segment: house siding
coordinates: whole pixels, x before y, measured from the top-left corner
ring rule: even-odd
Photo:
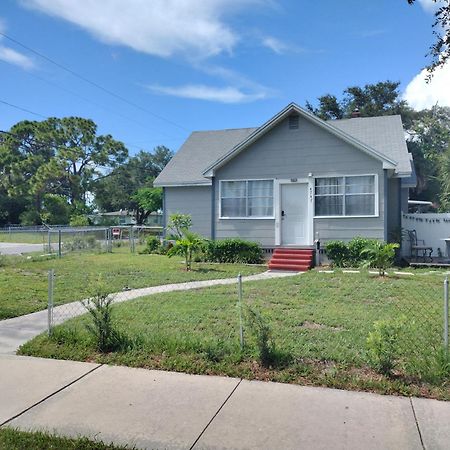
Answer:
[[[207,238],[211,237],[211,186],[186,186],[184,187],[164,187],[164,204],[165,202],[164,219],[165,223],[168,223],[168,219],[171,214],[179,213],[184,214],[191,214],[193,225],[191,230]]]
[[[388,201],[387,206],[388,210],[387,219],[388,232],[387,241],[395,241],[400,229],[401,225],[401,179],[397,178],[390,178],[388,181]]]
[[[377,174],[379,181],[379,216],[371,218],[314,218],[314,236],[318,236],[323,241],[334,239],[342,239],[347,240],[358,235],[372,238],[383,239],[385,234],[384,215],[384,172],[381,162],[359,150],[305,119],[300,118],[299,129],[288,129],[288,119],[283,121],[265,135],[218,170],[215,175],[215,226],[216,238],[237,237],[257,241],[268,247],[275,245],[275,219],[219,219],[220,192],[219,185],[221,180],[265,178],[282,179],[307,178],[310,173],[317,177],[338,175]]]

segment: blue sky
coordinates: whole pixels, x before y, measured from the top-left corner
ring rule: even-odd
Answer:
[[[176,150],[192,130],[259,126],[291,101],[302,105],[325,93],[340,94],[346,87],[390,79],[400,81],[405,96],[417,109],[430,106],[438,101],[442,105],[450,105],[450,69],[446,67],[437,74],[431,85],[425,85],[422,69],[426,63],[425,55],[431,42],[432,0],[422,0],[410,7],[405,0],[283,0],[74,0],[2,0],[0,7],[0,31],[134,104],[124,102],[61,69],[9,39],[0,36],[0,100],[19,106],[44,116],[81,116],[91,118],[99,125],[99,132],[108,133],[125,142],[132,154],[141,149],[150,150],[160,144]],[[4,130],[23,119],[38,120],[42,118],[0,103],[0,129]]]

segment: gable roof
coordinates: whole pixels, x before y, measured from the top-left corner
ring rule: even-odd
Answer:
[[[294,112],[382,162],[384,168],[394,169],[397,176],[402,177],[409,176],[412,170],[400,116],[388,116],[324,121],[295,104],[291,103],[261,127],[199,132],[193,132],[155,181],[155,185],[160,186],[193,185],[207,185],[211,184],[209,177],[213,176],[215,171],[266,133],[287,117]]]

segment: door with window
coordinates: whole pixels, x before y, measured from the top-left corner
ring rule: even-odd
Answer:
[[[304,183],[281,184],[281,245],[309,245],[309,227],[308,204],[308,184]]]

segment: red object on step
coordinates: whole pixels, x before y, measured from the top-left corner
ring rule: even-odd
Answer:
[[[292,271],[303,272],[308,270],[313,266],[314,249],[279,248],[275,248],[273,255],[268,264],[268,269],[273,270]]]

